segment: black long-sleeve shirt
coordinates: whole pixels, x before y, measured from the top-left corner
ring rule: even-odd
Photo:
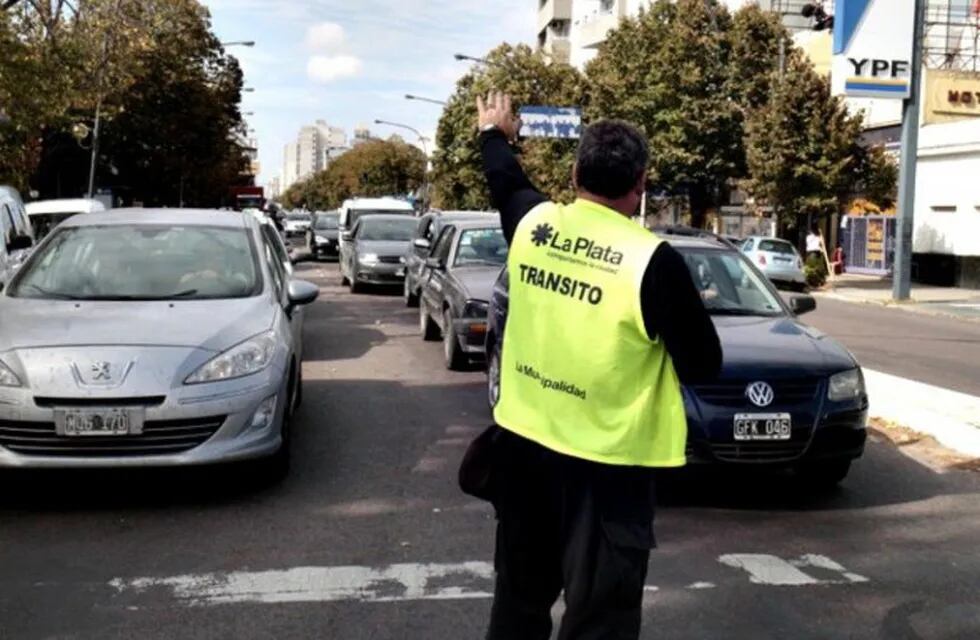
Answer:
[[[719,374],[722,362],[722,352],[718,335],[682,256],[666,243],[661,243],[652,256],[643,278],[640,292],[643,320],[649,337],[662,339],[682,383],[689,384],[711,380]],[[520,221],[535,206],[547,200],[532,184],[520,165],[505,137],[499,130],[481,133],[480,142],[485,174],[494,205],[500,212],[503,232],[509,245]]]

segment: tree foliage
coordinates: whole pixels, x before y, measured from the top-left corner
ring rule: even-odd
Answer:
[[[730,76],[733,69],[732,19],[728,11],[714,0],[658,0],[636,17],[623,20],[610,34],[586,69],[591,97],[588,112],[590,118],[620,118],[635,123],[645,132],[650,142],[650,185],[659,191],[688,195],[694,224],[700,226],[708,209],[719,201],[729,181],[744,174],[744,154],[742,144],[742,109],[734,98]]]
[[[569,106],[581,105],[585,100],[584,79],[578,71],[566,64],[549,64],[545,57],[535,53],[526,45],[513,46],[504,43],[485,56],[489,64],[476,67],[460,79],[439,121],[436,137],[438,149],[433,158],[433,205],[447,209],[487,209],[491,207],[476,141],[476,97],[497,90],[508,92],[514,100],[515,109],[525,105],[546,105]],[[568,199],[572,198],[571,171],[574,160],[575,142],[566,140],[527,139],[521,143],[524,166],[535,185],[554,199]]]
[[[850,115],[842,100],[831,95],[828,80],[815,72],[811,64],[798,55],[793,55],[789,61],[786,72],[782,78],[774,78],[771,101],[751,114],[747,127],[746,147],[751,178],[748,185],[751,192],[774,206],[785,221],[798,222],[801,217],[829,215],[839,210],[842,199],[852,192],[860,180],[866,152],[860,145],[862,117]]]
[[[242,181],[244,127],[239,110],[242,75],[234,58],[226,56],[212,31],[207,10],[196,0],[29,0],[0,15],[0,47],[8,34],[21,44],[16,60],[0,59],[0,104],[5,105],[11,123],[0,127],[0,146],[24,149],[20,157],[0,155],[0,177],[24,189],[29,183],[45,197],[80,195],[87,185],[88,153],[71,135],[77,124],[93,129],[97,110],[103,123],[96,184],[112,187],[134,200],[175,206],[181,202],[197,205],[218,205],[230,184]],[[80,144],[91,147],[91,135]],[[31,108],[33,102],[45,108]]]
[[[426,156],[417,148],[394,136],[388,140],[372,140],[359,144],[330,163],[326,169],[290,187],[280,198],[281,203],[290,208],[304,207],[310,210],[324,210],[337,208],[346,199],[353,197],[376,197],[397,194],[406,194],[416,191],[425,180]]]

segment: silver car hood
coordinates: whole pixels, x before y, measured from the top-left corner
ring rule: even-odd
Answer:
[[[462,291],[466,298],[489,301],[494,283],[498,277],[503,265],[483,266],[474,266],[457,267],[452,270],[452,275],[459,283]]]
[[[375,253],[381,256],[403,256],[407,251],[410,244],[408,241],[377,241],[359,240],[357,243],[357,254],[368,253]]]
[[[0,297],[0,353],[13,350],[44,347],[95,346],[131,346],[188,347],[217,353],[271,327],[275,317],[275,303],[265,294],[249,298],[221,300],[139,302],[65,301]]]

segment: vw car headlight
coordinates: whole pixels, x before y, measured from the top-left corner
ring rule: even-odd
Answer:
[[[21,387],[22,384],[17,375],[2,361],[0,361],[0,386],[5,387]]]
[[[206,363],[185,380],[185,384],[196,384],[233,379],[257,373],[266,368],[271,362],[274,356],[277,344],[274,332],[270,331],[251,338],[225,351]]]
[[[862,395],[865,391],[863,376],[860,369],[854,369],[830,376],[828,388],[828,399],[835,401],[842,401],[856,398]]]
[[[374,253],[366,253],[360,255],[358,259],[360,263],[368,265],[377,264],[379,260],[378,255]]]

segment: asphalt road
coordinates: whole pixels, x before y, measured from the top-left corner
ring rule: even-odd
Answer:
[[[460,640],[481,638],[488,615],[494,520],[491,509],[455,489],[456,466],[469,439],[488,423],[482,372],[449,373],[442,365],[440,345],[421,342],[415,313],[389,292],[353,297],[340,288],[335,265],[302,265],[300,272],[323,286],[322,298],[308,309],[305,401],[296,420],[294,472],[277,487],[257,487],[246,470],[216,468],[187,473],[0,474],[0,638],[336,638],[346,640]],[[980,636],[980,476],[965,472],[934,473],[884,443],[873,442],[840,491],[810,493],[783,476],[687,473],[664,478],[658,524],[659,548],[652,557],[645,602],[645,638],[793,638],[970,639]]]
[[[838,339],[856,355],[862,366],[898,376],[974,395],[980,397],[980,322],[943,316],[936,316],[865,304],[843,302],[820,297],[817,310],[803,317],[803,321]]]

